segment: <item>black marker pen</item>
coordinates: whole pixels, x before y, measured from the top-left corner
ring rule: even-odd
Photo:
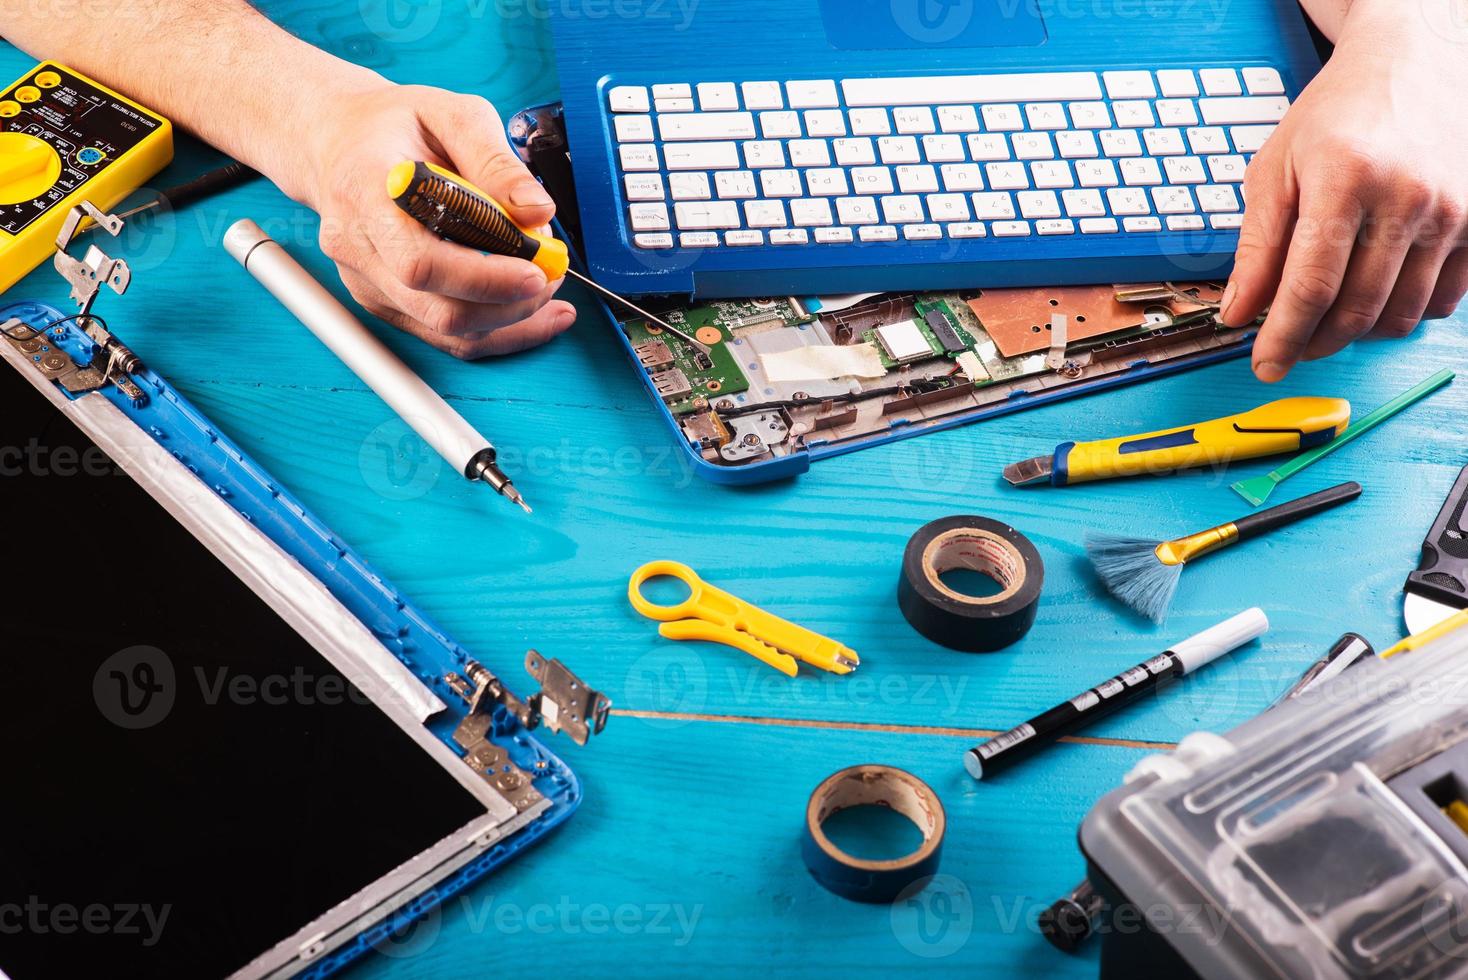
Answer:
[[[1182,676],[1188,674],[1267,632],[1270,623],[1260,608],[1252,608],[1199,634],[1010,730],[969,750],[964,756],[965,768],[976,780],[1003,769],[1039,748],[1091,723]]]

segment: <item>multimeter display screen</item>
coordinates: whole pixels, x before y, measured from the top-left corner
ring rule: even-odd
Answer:
[[[95,86],[55,66],[44,65],[0,95],[0,154],[8,163],[0,172],[0,188],[15,189],[0,200],[0,229],[14,236],[159,128],[162,121],[116,99]]]
[[[0,973],[16,980],[57,977],[222,977],[240,968],[354,894],[485,814],[485,808],[346,680],[8,365],[0,364],[0,551],[6,575],[0,606],[0,788]]]

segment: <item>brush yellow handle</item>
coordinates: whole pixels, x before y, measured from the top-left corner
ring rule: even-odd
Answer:
[[[1100,441],[1065,444],[1057,448],[1053,462],[1052,483],[1062,485],[1177,470],[1289,452],[1327,443],[1347,428],[1351,413],[1350,403],[1342,398],[1297,397],[1275,401],[1240,414],[1182,427]]]

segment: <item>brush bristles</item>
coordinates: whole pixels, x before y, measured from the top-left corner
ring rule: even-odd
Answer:
[[[1120,600],[1156,623],[1163,622],[1180,580],[1184,565],[1168,565],[1159,560],[1155,551],[1160,542],[1119,536],[1095,533],[1086,535],[1085,547],[1096,572],[1108,590]]]

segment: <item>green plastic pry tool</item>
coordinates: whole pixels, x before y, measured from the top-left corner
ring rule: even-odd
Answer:
[[[1455,376],[1453,371],[1444,369],[1352,424],[1339,436],[1327,443],[1302,453],[1266,475],[1234,483],[1231,487],[1253,506],[1262,505],[1280,483],[1327,455],[1339,449],[1452,381]]]

